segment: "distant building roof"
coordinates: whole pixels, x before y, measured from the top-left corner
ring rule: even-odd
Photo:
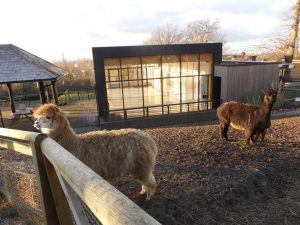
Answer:
[[[30,82],[52,80],[57,80],[69,73],[65,71],[51,63],[40,58],[18,47],[11,44],[7,44],[5,45],[0,45],[0,84],[7,83],[13,83]]]

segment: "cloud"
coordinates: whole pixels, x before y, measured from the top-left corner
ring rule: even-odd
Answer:
[[[12,43],[49,60],[61,58],[63,54],[68,58],[91,57],[91,48],[101,46],[111,46],[134,45],[142,44],[156,27],[171,23],[176,24],[181,27],[190,22],[201,19],[218,19],[229,43],[234,43],[255,40],[272,35],[278,24],[281,13],[291,6],[291,1],[273,0],[200,0],[187,0],[183,1],[165,0],[144,0],[112,0],[108,1],[90,0],[67,0],[63,1],[57,0],[45,1],[33,0],[17,1],[18,7],[16,7],[16,1],[2,1],[0,10],[1,30],[0,43]]]

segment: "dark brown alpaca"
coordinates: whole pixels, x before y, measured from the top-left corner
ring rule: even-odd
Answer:
[[[245,132],[247,144],[251,143],[250,142],[250,138],[254,143],[258,138],[261,133],[262,141],[263,141],[265,134],[266,129],[271,126],[270,116],[273,105],[276,100],[277,94],[277,90],[268,90],[265,92],[264,99],[262,105],[247,104],[234,101],[227,102],[220,105],[217,110],[217,116],[220,122],[220,126],[221,138],[228,140],[227,132],[230,124],[235,129],[243,130]],[[254,134],[258,134],[257,135],[254,140]]]

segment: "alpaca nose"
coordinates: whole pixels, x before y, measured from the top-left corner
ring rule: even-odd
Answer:
[[[34,123],[34,127],[38,129],[40,129],[40,126],[38,121],[35,121]]]

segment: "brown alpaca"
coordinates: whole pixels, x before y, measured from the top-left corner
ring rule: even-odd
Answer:
[[[53,139],[74,155],[84,163],[105,179],[112,181],[126,174],[131,174],[138,182],[142,184],[142,189],[140,194],[147,194],[147,200],[151,198],[155,191],[157,186],[153,172],[157,154],[157,147],[155,141],[143,131],[135,129],[125,129],[110,131],[95,131],[83,134],[76,134],[65,117],[63,112],[54,104],[46,104],[39,107],[34,113],[36,120],[34,126]]]
[[[265,130],[271,126],[270,116],[273,105],[276,100],[277,94],[277,90],[269,90],[265,92],[264,99],[262,105],[258,106],[259,105],[241,103],[233,101],[227,102],[220,105],[217,110],[217,116],[220,122],[220,133],[221,138],[228,140],[227,132],[230,124],[235,129],[243,130],[245,132],[247,145],[250,143],[250,139],[254,142],[257,140],[259,135],[262,135],[262,141],[264,140],[265,134]],[[254,134],[257,134],[256,138],[254,139]]]

